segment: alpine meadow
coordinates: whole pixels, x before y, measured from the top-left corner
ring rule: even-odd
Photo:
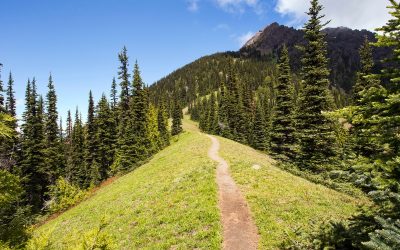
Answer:
[[[52,250],[177,249],[222,249],[227,250],[288,249],[345,250],[349,249],[400,250],[400,0],[253,0],[97,1],[5,0],[0,3],[1,10],[0,69],[0,249]]]

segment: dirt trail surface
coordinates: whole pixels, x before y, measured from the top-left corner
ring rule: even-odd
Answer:
[[[209,151],[209,157],[213,160],[219,163],[217,169],[217,182],[219,189],[219,205],[221,214],[223,229],[223,249],[230,250],[248,250],[257,249],[259,237],[256,227],[251,217],[250,210],[245,199],[240,192],[229,172],[229,167],[226,161],[218,155],[219,148],[220,148],[219,142],[215,137],[207,135],[212,141],[212,145]]]

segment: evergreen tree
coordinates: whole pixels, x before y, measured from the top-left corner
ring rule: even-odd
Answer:
[[[128,59],[127,50],[125,46],[120,54],[118,55],[120,63],[118,75],[118,79],[121,80],[120,84],[121,90],[120,94],[119,111],[118,138],[118,144],[122,147],[125,143],[126,129],[128,125],[129,121],[130,97],[131,86],[128,78],[130,77],[128,66],[129,66]]]
[[[376,76],[372,74],[372,70],[374,66],[373,56],[372,53],[372,49],[369,41],[367,37],[365,37],[364,44],[360,47],[359,51],[360,59],[361,70],[357,73],[357,79],[353,89],[353,99],[356,104],[360,104],[361,94],[362,96],[362,91],[374,86],[378,86],[380,83]]]
[[[174,101],[172,117],[172,123],[171,134],[174,136],[180,134],[182,131],[182,123],[181,119],[182,115],[182,110],[177,99],[177,97],[175,97]]]
[[[148,106],[146,92],[143,87],[143,84],[137,62],[134,67],[133,86],[132,92],[133,91],[129,107],[129,118],[123,139],[120,139],[119,148],[118,148],[116,164],[115,166],[117,171],[121,170],[124,171],[133,167],[143,160],[147,158],[149,152],[147,148],[149,141],[147,130],[147,118]]]
[[[147,114],[147,136],[149,143],[149,152],[150,154],[154,154],[156,152],[161,148],[160,145],[162,145],[160,133],[158,129],[158,112],[154,105],[150,104]]]
[[[27,201],[32,205],[32,209],[35,213],[39,211],[44,201],[46,191],[48,176],[46,170],[44,152],[43,110],[43,103],[42,98],[38,97],[36,90],[36,82],[34,78],[31,84],[28,80],[26,95],[26,108],[24,114],[24,119],[22,143],[22,157],[19,165],[20,165],[25,182],[25,187],[27,191]]]
[[[295,155],[294,150],[295,141],[294,136],[295,129],[293,119],[294,100],[293,99],[293,86],[291,78],[291,71],[288,51],[285,45],[283,46],[279,60],[278,68],[279,72],[278,83],[276,87],[276,91],[277,95],[276,100],[276,104],[273,110],[272,122],[270,139],[271,143],[271,151],[283,160],[293,159]]]
[[[86,184],[88,185],[92,183],[97,184],[100,180],[99,166],[96,160],[96,155],[98,148],[96,135],[95,112],[94,102],[91,90],[89,93],[88,109],[88,113],[86,126],[85,155],[85,160],[86,168],[90,173],[90,177],[89,175]]]
[[[46,147],[45,151],[46,161],[46,170],[49,177],[48,182],[53,185],[64,169],[64,164],[60,141],[59,132],[58,121],[57,102],[57,97],[52,77],[50,74],[48,85],[48,92],[46,96],[46,100],[47,112],[45,122],[45,137]]]
[[[84,132],[82,124],[82,120],[79,113],[78,109],[76,109],[75,118],[74,124],[71,137],[71,161],[68,165],[67,177],[72,183],[81,187],[87,187],[87,182],[88,172],[86,168],[85,159],[85,139]]]
[[[110,96],[111,100],[111,108],[113,111],[113,113],[116,109],[118,103],[117,90],[117,86],[115,78],[115,76],[112,81],[111,92]]]
[[[392,17],[387,23],[387,24],[376,30],[378,31],[377,37],[378,41],[373,45],[379,47],[387,47],[392,48],[393,52],[391,56],[384,61],[392,63],[389,65],[398,65],[396,66],[390,66],[385,68],[382,73],[384,77],[390,79],[390,83],[389,88],[390,93],[398,93],[400,90],[400,68],[398,67],[400,60],[400,34],[399,30],[400,22],[400,2],[397,0],[390,0],[389,12]]]
[[[256,105],[256,109],[253,126],[252,131],[253,137],[252,141],[252,145],[255,149],[262,150],[266,150],[268,147],[268,140],[266,131],[266,127],[263,108],[262,108],[261,104],[258,103],[258,105]]]
[[[219,129],[218,124],[218,118],[216,98],[215,93],[212,93],[210,98],[209,107],[208,128],[208,132],[212,134],[217,134]]]
[[[11,73],[10,71],[9,78],[7,87],[7,91],[6,108],[7,112],[13,117],[16,117],[16,100],[14,95],[15,93],[13,87],[14,81]],[[16,129],[16,121],[14,125]]]
[[[296,120],[297,124],[297,135],[299,142],[300,149],[298,153],[298,163],[303,168],[308,168],[315,171],[321,171],[322,164],[333,162],[333,159],[336,155],[336,140],[333,128],[333,122],[326,117],[323,112],[332,109],[333,103],[328,91],[329,79],[329,71],[327,65],[327,47],[323,32],[321,31],[324,26],[320,21],[324,16],[320,14],[322,7],[317,0],[311,0],[311,6],[307,14],[310,18],[304,27],[305,37],[307,43],[304,48],[304,55],[302,60],[303,68],[303,88],[300,94]]]
[[[105,95],[103,94],[97,106],[97,115],[95,120],[96,124],[96,140],[98,143],[98,149],[96,155],[96,162],[98,162],[99,166],[100,179],[103,180],[109,177],[110,167],[114,160],[114,148],[113,150],[114,137],[113,133],[115,133],[114,129],[114,121],[112,112],[109,104]]]
[[[158,126],[158,130],[160,134],[161,141],[160,148],[163,148],[169,145],[170,143],[170,133],[168,130],[168,114],[166,110],[164,101],[162,100],[161,100],[159,105],[157,117]]]
[[[5,113],[6,111],[4,103],[4,97],[3,93],[4,91],[3,86],[3,82],[1,78],[1,72],[2,64],[0,64],[0,112]]]

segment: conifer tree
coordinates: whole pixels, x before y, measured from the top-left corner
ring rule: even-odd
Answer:
[[[174,136],[180,134],[182,131],[182,123],[181,119],[182,115],[182,110],[177,99],[177,97],[175,97],[174,101],[172,117],[172,123],[171,134]]]
[[[158,130],[160,134],[161,141],[160,148],[163,148],[169,145],[170,143],[170,133],[168,130],[168,115],[167,111],[165,107],[165,104],[163,100],[161,100],[159,105],[157,117],[158,126]]]
[[[95,120],[96,124],[96,140],[98,143],[98,149],[96,155],[96,161],[99,165],[99,172],[101,181],[108,178],[111,166],[114,160],[114,152],[113,146],[114,138],[113,133],[115,132],[113,128],[114,124],[113,115],[109,104],[105,95],[103,94],[97,106],[97,115]]]
[[[15,93],[13,88],[14,82],[11,72],[9,74],[9,78],[7,88],[6,109],[7,111],[12,117],[16,118],[16,100],[14,95]],[[14,125],[16,129],[16,122]]]
[[[117,90],[117,86],[115,78],[115,76],[112,81],[110,97],[111,99],[111,108],[113,111],[113,113],[116,109],[118,103]]]
[[[118,75],[118,79],[120,79],[120,83],[121,91],[120,93],[119,110],[118,139],[119,137],[118,144],[121,146],[125,145],[124,138],[126,135],[126,129],[128,125],[129,119],[130,99],[131,85],[129,81],[130,76],[128,66],[129,66],[128,59],[127,50],[125,46],[120,54],[118,55],[120,63]]]
[[[161,141],[160,133],[158,129],[158,112],[154,105],[150,104],[147,114],[147,136],[149,143],[149,154],[153,154],[158,151],[161,147],[159,146],[162,144]]]
[[[3,86],[3,82],[1,78],[1,72],[2,64],[0,64],[0,112],[5,113],[6,111],[4,103],[4,97],[3,93],[4,91]]]
[[[252,131],[253,137],[252,141],[252,145],[255,149],[262,150],[266,150],[268,147],[268,140],[266,130],[266,125],[264,115],[264,111],[260,103],[259,102],[256,106],[256,110],[254,120]]]
[[[376,76],[372,74],[372,70],[374,66],[373,56],[372,53],[372,49],[369,41],[367,37],[365,37],[365,41],[359,50],[361,70],[357,73],[357,79],[353,89],[353,99],[356,104],[360,104],[361,94],[362,91],[374,86],[378,86],[380,83]]]
[[[148,114],[148,103],[147,94],[142,80],[140,74],[138,63],[136,62],[134,66],[133,79],[132,97],[130,105],[131,114],[130,129],[128,132],[132,135],[132,142],[133,152],[134,154],[130,156],[140,161],[146,158],[148,154],[146,146],[150,145],[147,131],[148,119],[147,112]]]
[[[390,10],[391,19],[382,27],[377,29],[378,32],[377,37],[378,41],[373,45],[379,47],[391,47],[393,52],[390,57],[384,61],[389,62],[393,65],[397,65],[397,67],[390,66],[385,68],[382,73],[384,77],[390,79],[390,83],[389,88],[390,93],[398,93],[400,90],[400,68],[398,67],[400,60],[400,34],[399,30],[400,20],[400,2],[397,0],[389,0],[390,4],[388,7]]]
[[[46,190],[48,177],[46,171],[44,152],[43,109],[43,103],[42,98],[38,97],[36,90],[36,82],[34,78],[31,85],[28,79],[26,94],[26,108],[24,114],[23,136],[22,141],[22,157],[19,165],[20,165],[24,179],[26,180],[24,184],[28,194],[27,201],[32,205],[32,209],[35,213],[39,211],[43,204]]]
[[[89,174],[86,168],[85,159],[85,139],[84,132],[82,124],[82,120],[79,113],[78,108],[76,110],[74,124],[71,137],[71,161],[68,167],[67,178],[74,184],[79,186],[83,188],[87,187],[87,179]]]
[[[216,98],[215,93],[212,93],[210,98],[209,107],[208,128],[208,132],[212,134],[217,134],[219,129],[218,124],[218,118]]]
[[[46,147],[45,151],[46,161],[47,173],[49,177],[49,183],[54,184],[60,174],[64,170],[64,166],[63,156],[61,153],[61,147],[59,135],[58,121],[57,102],[57,98],[52,76],[50,74],[48,85],[48,92],[46,96],[46,102],[47,110],[45,122],[45,137]]]
[[[97,184],[100,180],[99,166],[96,160],[96,153],[98,149],[96,134],[95,113],[94,101],[91,90],[89,93],[88,112],[86,127],[85,154],[85,159],[86,169],[90,172],[90,176],[87,181],[87,185],[92,183]]]
[[[291,73],[289,55],[286,45],[283,46],[279,60],[278,69],[279,73],[278,82],[276,89],[277,96],[276,99],[276,103],[273,110],[272,122],[270,139],[271,143],[271,151],[283,160],[293,159],[295,155],[294,150],[295,141],[294,136],[295,129],[293,119],[294,102],[293,99],[293,87],[291,79]]]
[[[332,108],[333,102],[328,91],[329,81],[329,72],[327,64],[327,46],[322,29],[324,25],[320,20],[325,16],[320,14],[321,10],[323,9],[318,0],[311,0],[311,6],[307,14],[311,17],[304,26],[305,38],[307,42],[304,48],[304,55],[302,60],[303,82],[303,88],[300,94],[296,120],[297,124],[297,135],[299,142],[298,163],[303,168],[308,168],[315,171],[321,171],[322,164],[332,162],[336,154],[336,140],[333,128],[333,122],[326,117],[322,112],[328,111]]]

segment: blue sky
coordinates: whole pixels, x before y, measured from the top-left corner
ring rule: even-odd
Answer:
[[[202,56],[216,52],[239,49],[242,43],[255,32],[275,21],[284,24],[300,27],[305,20],[304,11],[307,7],[307,0],[147,0],[70,0],[66,1],[56,0],[1,0],[0,5],[0,61],[4,66],[2,72],[2,81],[7,82],[9,70],[13,72],[19,115],[23,112],[24,90],[28,78],[36,77],[40,93],[45,94],[48,77],[51,71],[56,86],[59,112],[65,118],[68,109],[74,110],[77,105],[86,116],[88,92],[92,90],[97,100],[104,91],[108,96],[112,78],[117,75],[118,62],[117,54],[125,44],[128,49],[131,65],[138,60],[145,83],[150,84],[178,68]],[[381,2],[379,7],[384,10],[385,1],[365,0],[365,6],[355,6],[360,13],[360,20],[349,20],[340,16],[343,11],[332,11],[333,6],[326,10],[329,16],[341,21],[332,24],[369,29],[385,21],[383,16],[371,24],[364,21],[371,20],[368,8],[376,10],[376,2]],[[347,5],[351,1],[359,4],[358,0],[346,0]],[[330,0],[323,0],[329,5]],[[360,8],[366,16],[361,15]]]

